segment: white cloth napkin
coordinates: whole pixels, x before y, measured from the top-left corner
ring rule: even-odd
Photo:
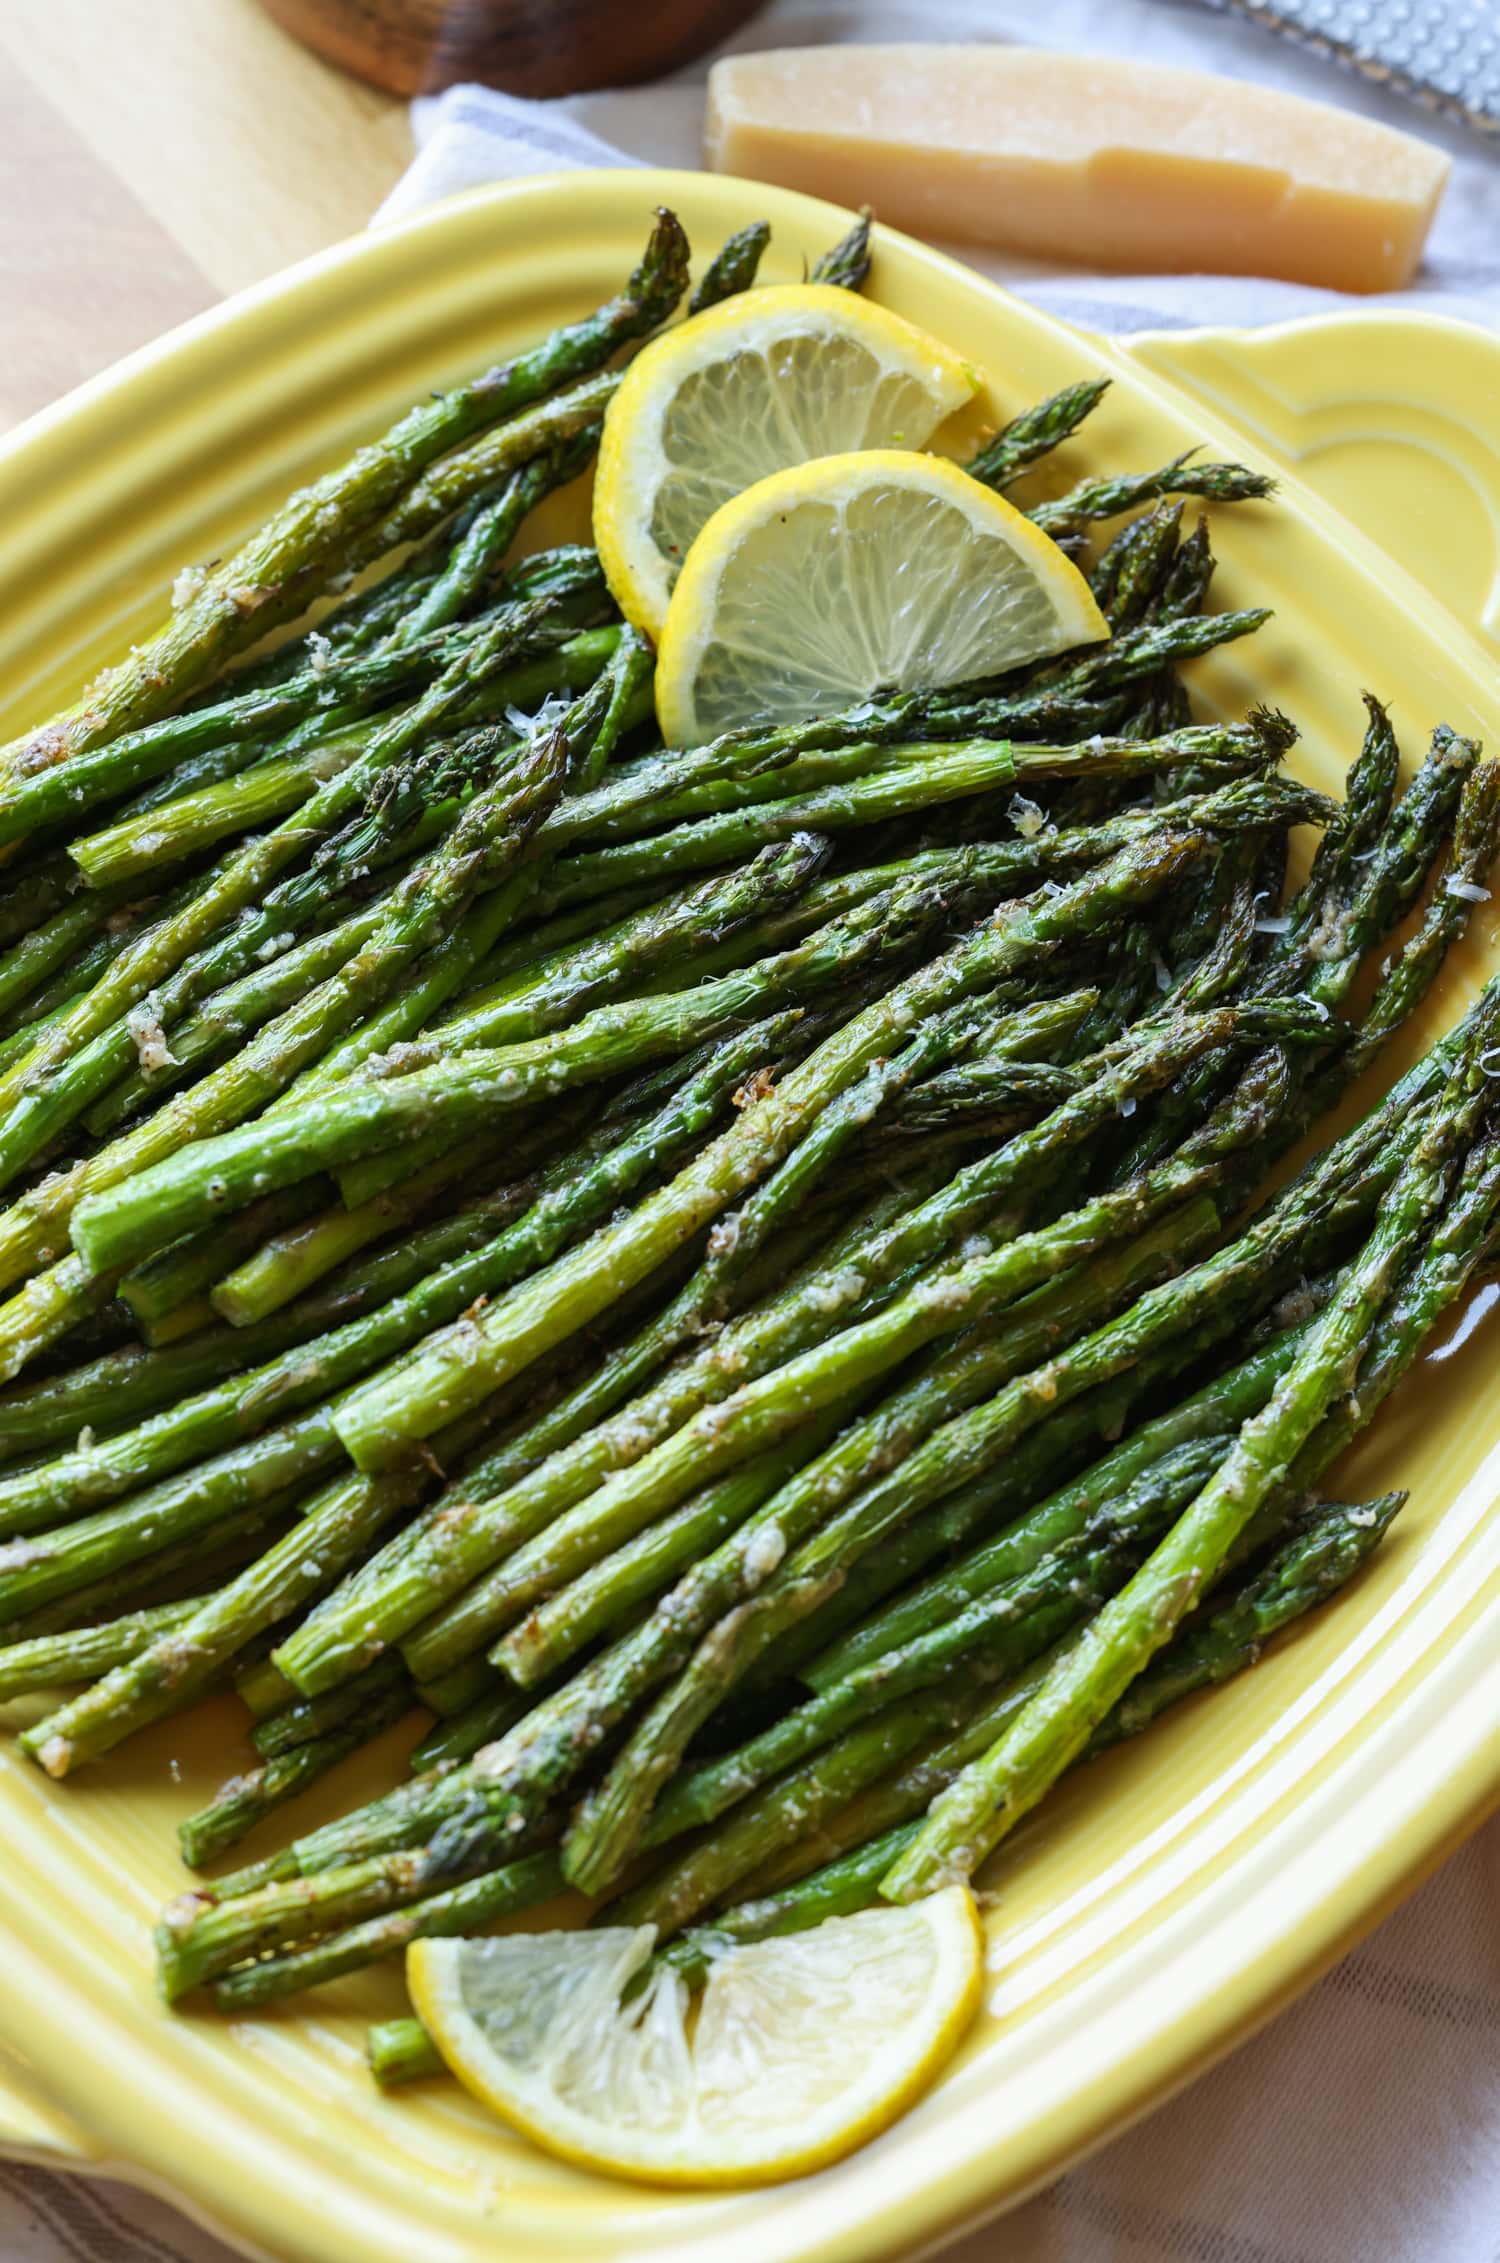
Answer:
[[[1411,290],[1381,297],[1380,306],[1410,306],[1500,327],[1500,156],[1475,133],[1441,123],[1407,102],[1281,41],[1255,25],[1213,14],[1193,0],[1036,0],[948,0],[940,14],[908,0],[774,0],[719,52],[839,41],[998,40],[1125,55],[1137,60],[1205,67],[1345,106],[1430,139],[1450,152],[1455,163],[1422,270]],[[532,103],[469,85],[412,106],[419,154],[376,218],[395,218],[463,188],[533,173],[614,164],[699,165],[706,60],[663,83]],[[1291,283],[1256,278],[1096,273],[962,245],[957,255],[1063,318],[1104,331],[1264,323],[1371,301]]]
[[[1292,2009],[1191,2088],[1037,2198],[945,2251],[951,2263],[1500,2263],[1500,1820],[1495,1821]],[[1042,20],[1048,43],[1212,67],[1337,102],[1422,132],[1453,150],[1455,171],[1417,286],[1390,300],[1500,326],[1500,161],[1479,144],[1248,26],[1173,0],[1052,0],[1040,18],[1033,0],[950,0],[940,21],[898,0],[836,6],[782,0],[756,17],[733,44],[746,47],[851,39],[1029,37]],[[704,65],[662,85],[531,104],[471,86],[413,106],[419,155],[376,218],[393,218],[460,189],[529,173],[595,165],[697,164]],[[0,2163],[0,2263],[231,2263],[228,2250],[156,2200],[123,2187]],[[1097,275],[964,251],[960,255],[1062,316],[1106,330],[1273,321],[1354,301],[1293,285],[1242,278]]]

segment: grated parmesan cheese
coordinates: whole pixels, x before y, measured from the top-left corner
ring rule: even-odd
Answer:
[[[1007,806],[1006,814],[1018,834],[1025,839],[1032,839],[1041,834],[1045,826],[1045,817],[1041,806],[1018,791]]]
[[[767,1578],[776,1570],[785,1555],[786,1547],[785,1539],[779,1528],[773,1525],[761,1529],[752,1535],[744,1551],[743,1562],[745,1571],[756,1580]]]
[[[136,1051],[140,1070],[148,1075],[176,1062],[176,1056],[170,1051],[160,1018],[158,1001],[154,991],[127,1012],[126,1026]]]
[[[1317,1301],[1305,1280],[1281,1297],[1273,1307],[1271,1317],[1276,1328],[1302,1325],[1313,1316],[1318,1308]]]
[[[734,1213],[718,1221],[712,1228],[707,1238],[706,1253],[713,1258],[732,1256],[738,1244],[741,1230],[741,1214]]]
[[[207,579],[206,570],[202,565],[190,565],[180,570],[175,577],[171,586],[171,602],[174,610],[180,609],[188,604],[203,588]]]

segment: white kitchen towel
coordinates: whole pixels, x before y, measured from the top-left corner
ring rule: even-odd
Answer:
[[[1451,152],[1454,168],[1414,287],[1374,303],[1422,308],[1500,327],[1500,155],[1490,143],[1280,40],[1253,23],[1220,17],[1192,0],[1047,0],[950,0],[939,16],[909,0],[778,0],[755,16],[722,51],[843,41],[994,39],[1124,55],[1138,60],[1202,66],[1348,107],[1392,125],[1419,133]],[[706,60],[663,83],[534,103],[468,85],[412,106],[419,155],[376,218],[397,217],[460,189],[528,174],[604,164],[699,165]],[[1256,278],[1090,272],[962,245],[957,255],[1065,319],[1106,331],[1263,323],[1372,301],[1295,284]]]

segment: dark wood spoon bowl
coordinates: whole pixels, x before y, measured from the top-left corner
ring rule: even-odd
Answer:
[[[460,80],[478,80],[519,95],[543,97],[652,79],[668,73],[722,40],[755,12],[760,0],[654,0],[646,7],[620,6],[617,0],[262,0],[270,15],[326,60],[401,96],[435,92]]]

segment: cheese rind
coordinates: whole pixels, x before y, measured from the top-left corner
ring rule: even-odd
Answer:
[[[1008,247],[1041,257],[1142,271],[1253,273],[1363,293],[1401,286],[1414,275],[1450,167],[1446,155],[1420,140],[1337,108],[1207,74],[1096,57],[1001,46],[812,47],[728,57],[712,67],[705,131],[707,165],[848,203],[876,202],[880,218],[924,235]]]

